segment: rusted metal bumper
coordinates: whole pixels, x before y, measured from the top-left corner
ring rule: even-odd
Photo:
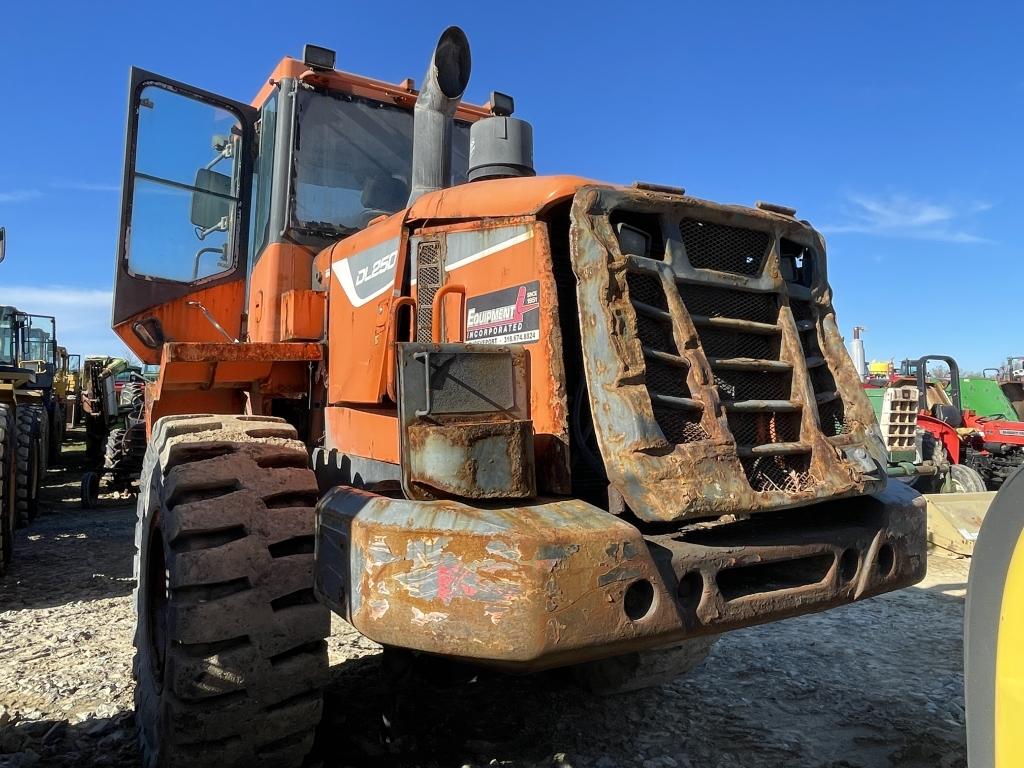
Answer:
[[[718,526],[647,534],[621,519],[576,499],[554,500],[501,508],[482,508],[449,501],[414,501],[388,498],[345,487],[334,488],[317,506],[316,587],[319,598],[371,639],[380,643],[527,670],[564,665],[831,608],[916,583],[925,575],[926,517],[922,497],[899,483],[874,496],[849,499]]]

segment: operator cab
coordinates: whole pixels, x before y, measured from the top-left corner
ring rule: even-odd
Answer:
[[[250,281],[262,257],[273,252],[277,261],[266,272],[291,274],[294,285],[269,285],[271,289],[309,289],[312,255],[330,244],[366,228],[370,222],[405,208],[411,191],[415,91],[411,79],[395,85],[334,71],[332,52],[307,45],[304,60],[282,59],[251,106],[138,69],[132,69],[114,315],[114,325],[130,320],[132,333],[121,335],[146,362],[156,363],[163,340],[202,340],[171,326],[159,307],[175,300],[237,282],[236,292],[225,290],[189,301],[188,321],[205,325],[209,341],[240,340],[247,328],[239,319],[249,309],[251,325],[263,322],[260,289]],[[462,106],[456,118],[452,152],[453,183],[466,181],[470,122],[488,114],[483,108]],[[257,340],[274,341],[272,328]],[[139,317],[154,308],[154,318]]]

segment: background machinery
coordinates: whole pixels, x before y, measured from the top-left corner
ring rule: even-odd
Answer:
[[[138,367],[130,365],[127,360],[105,356],[87,356],[82,367],[80,400],[83,416],[87,458],[94,469],[84,472],[81,480],[80,497],[83,508],[93,508],[98,502],[102,481],[106,477],[111,492],[124,492],[130,490],[140,471],[146,446],[146,428],[144,414],[146,380]]]
[[[725,206],[651,183],[622,187],[571,176],[534,176],[531,125],[513,117],[513,100],[497,92],[485,108],[460,102],[471,69],[468,43],[461,29],[442,34],[421,88],[337,72],[333,52],[313,46],[279,63],[250,106],[142,70],[132,70],[113,327],[134,353],[161,370],[146,392],[145,415],[151,434],[140,481],[137,545],[136,717],[146,765],[299,765],[309,750],[320,714],[330,608],[396,655],[424,653],[521,671],[585,664],[590,676],[614,670],[628,686],[657,648],[673,674],[694,666],[720,632],[839,605],[912,584],[925,573],[925,517],[922,499],[900,483],[886,486],[886,454],[873,413],[837,331],[822,237],[784,205]]]
[[[61,375],[62,361],[56,335],[56,322],[53,316],[16,312],[15,321],[19,328],[19,366],[34,373],[33,382],[28,386],[40,394],[43,408],[41,430],[44,447],[42,461],[43,471],[59,461],[65,428],[66,386]]]
[[[26,366],[23,361],[28,350],[24,340],[25,327],[24,314],[10,306],[0,306],[0,571],[5,570],[13,554],[13,534],[15,527],[27,525],[34,517],[37,510],[39,488],[46,457],[46,388],[36,384],[46,384],[45,370],[41,376],[38,365]]]
[[[1012,408],[1010,418],[982,416],[963,405],[962,384],[957,363],[951,356],[931,355],[904,365],[904,374],[915,378],[920,391],[919,422],[942,442],[953,462],[971,467],[977,471],[989,489],[997,490],[1005,479],[1024,462],[1024,423],[1014,420]],[[927,367],[930,361],[938,361],[949,369],[949,381],[928,380]]]

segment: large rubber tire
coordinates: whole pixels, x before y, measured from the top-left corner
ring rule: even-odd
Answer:
[[[5,574],[13,556],[15,517],[15,503],[13,495],[13,475],[11,463],[15,458],[14,426],[11,409],[8,404],[0,404],[0,575]]]
[[[691,639],[671,646],[588,662],[571,667],[571,672],[577,684],[593,693],[604,695],[612,695],[659,686],[692,671],[708,656],[717,636],[705,636]]]
[[[48,458],[47,462],[48,466],[55,466],[59,463],[61,454],[61,449],[64,436],[64,412],[59,403],[54,401],[49,417]]]
[[[964,493],[983,492],[987,490],[985,481],[979,473],[974,469],[962,464],[954,464],[950,466],[950,482],[953,488],[953,493]]]
[[[41,405],[28,406],[34,414],[38,424],[37,427],[40,444],[39,464],[40,476],[40,481],[49,467],[50,439],[50,419],[49,414],[45,406]]]
[[[322,710],[321,685],[325,682],[330,614],[313,597],[314,505],[319,494],[305,448],[289,424],[269,417],[183,416],[159,419],[144,459],[138,503],[135,572],[135,705],[143,767],[152,768],[259,766],[299,766],[311,747]]]
[[[80,503],[82,509],[93,509],[97,507],[99,503],[101,477],[97,472],[87,471],[82,474],[80,482]]]
[[[125,441],[126,429],[119,427],[111,429],[107,437],[104,453],[104,459],[103,464],[104,468],[112,470],[120,470],[126,459],[125,446]]]
[[[42,424],[42,406],[28,405],[17,406],[16,419],[16,521],[18,526],[23,527],[27,525],[35,518],[38,508],[39,489],[42,472],[41,465],[42,443],[40,432]]]
[[[120,407],[126,407],[130,408],[129,415],[135,418],[140,418],[145,406],[145,383],[133,381],[124,384],[119,394],[118,402]]]

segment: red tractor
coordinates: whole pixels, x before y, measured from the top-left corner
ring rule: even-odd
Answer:
[[[904,375],[915,376],[920,395],[918,425],[940,441],[954,464],[961,464],[975,469],[989,489],[996,490],[1024,461],[1024,422],[978,416],[974,411],[962,409],[959,367],[952,357],[941,355],[930,355],[904,363]],[[930,361],[940,362],[948,367],[950,376],[948,388],[939,383],[927,382],[927,366]]]

